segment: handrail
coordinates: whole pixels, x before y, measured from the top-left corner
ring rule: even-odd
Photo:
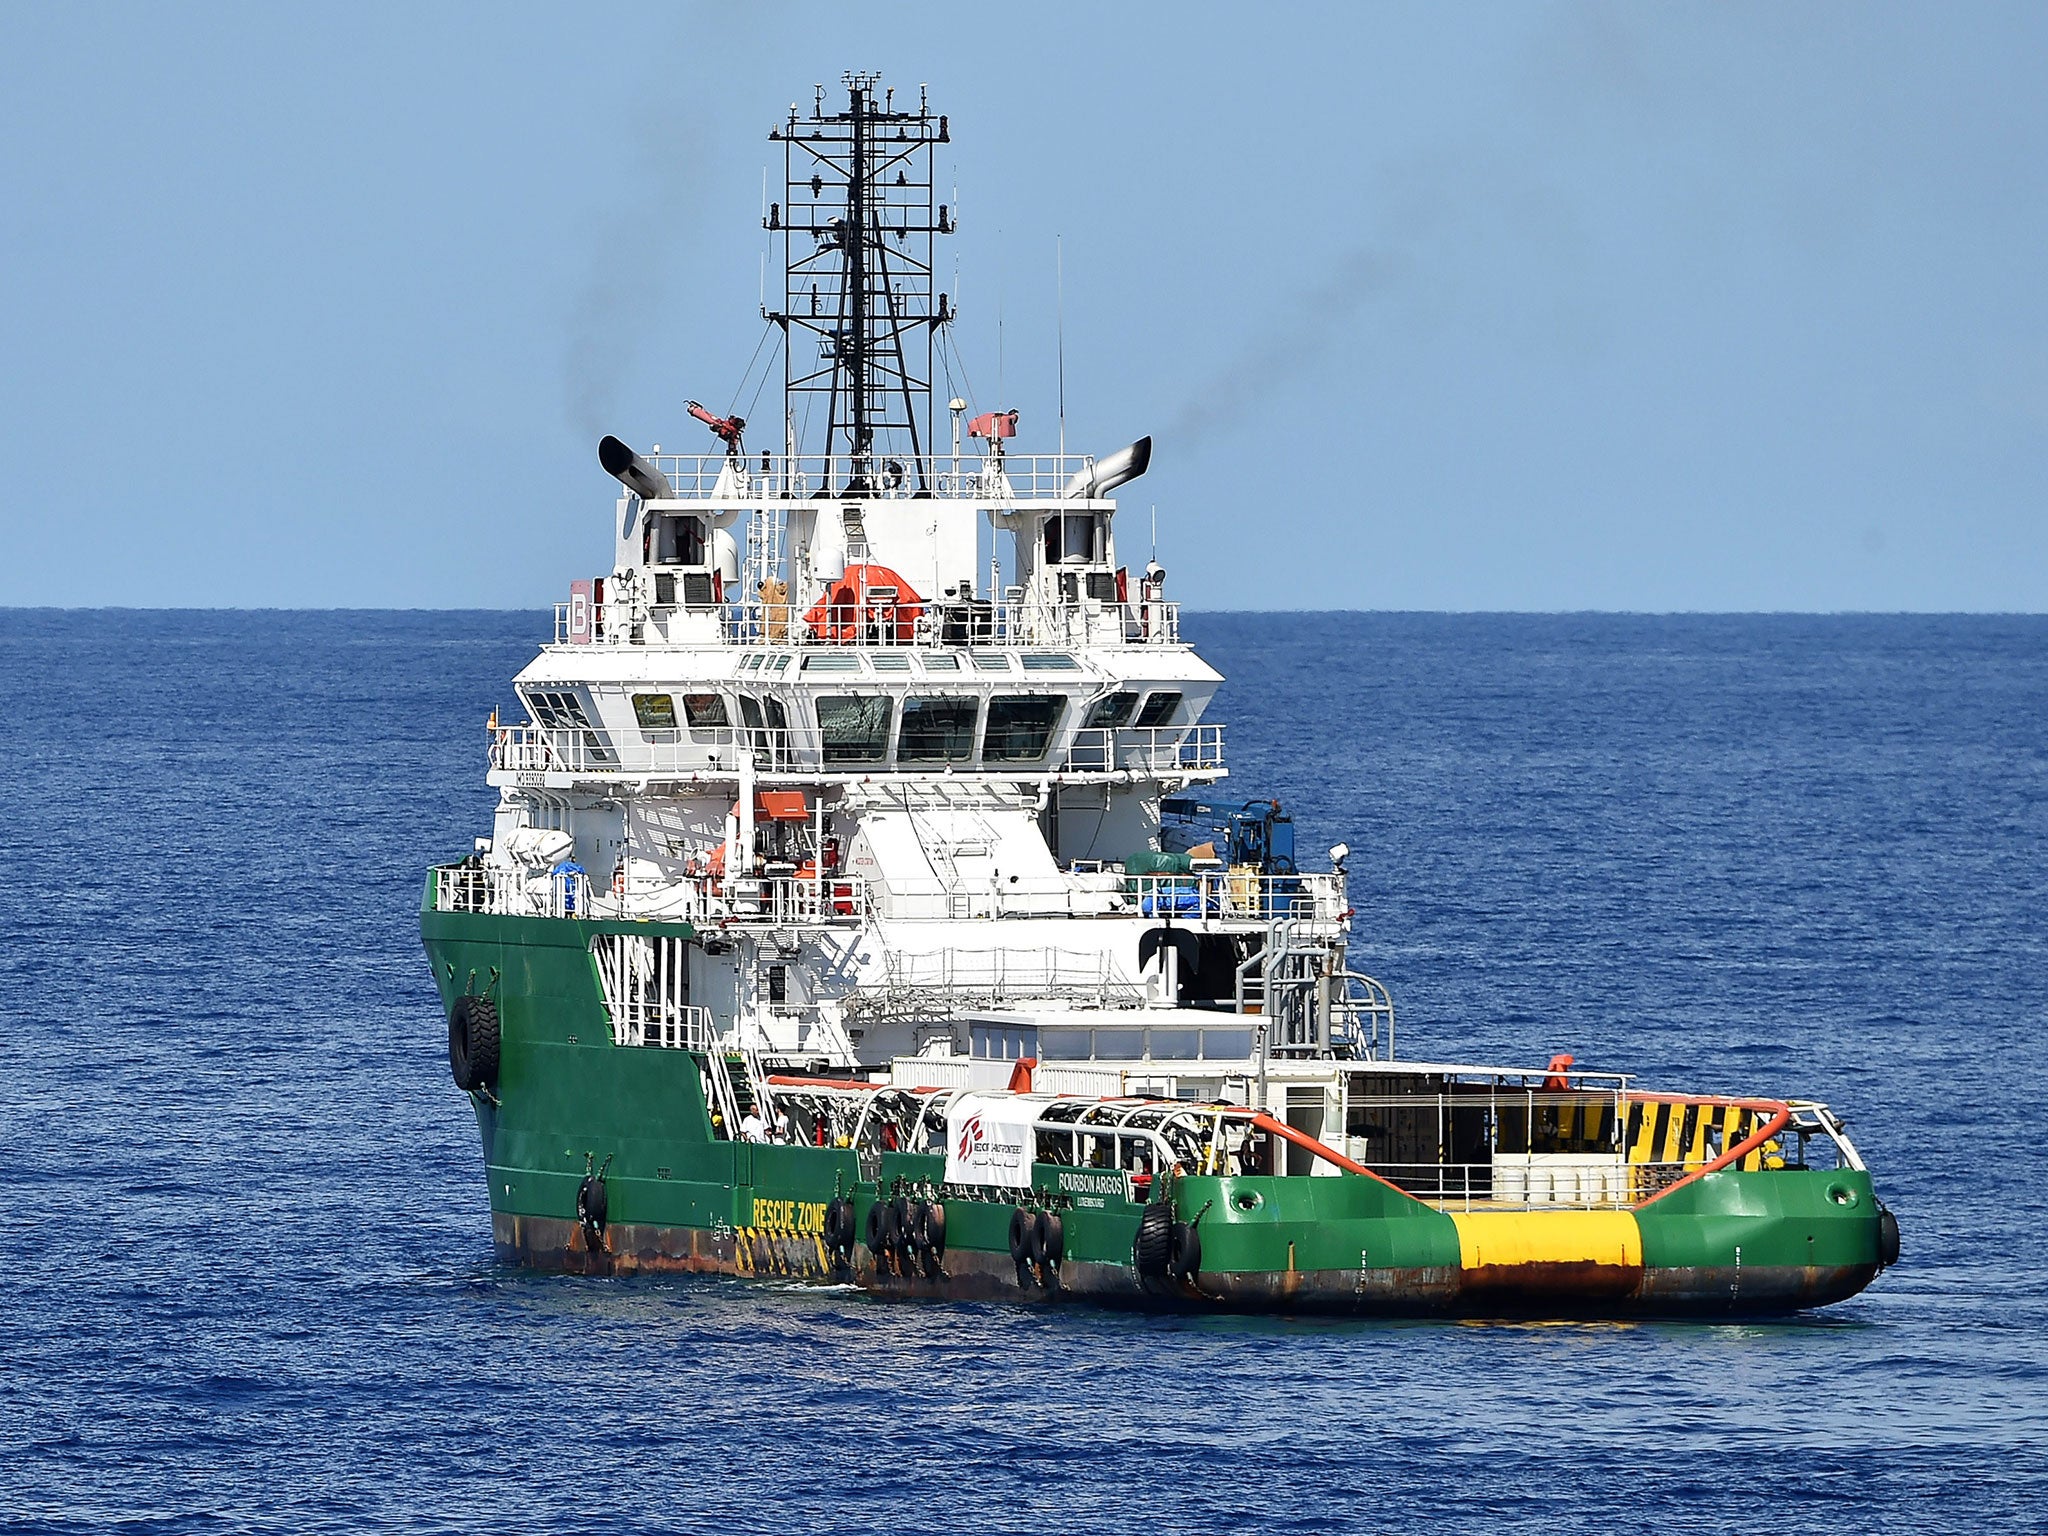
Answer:
[[[1109,498],[1068,498],[1064,491],[1077,475],[1094,468],[1096,456],[1064,453],[942,454],[756,454],[750,455],[649,453],[642,456],[666,478],[675,500],[708,500],[713,506],[741,508],[801,500],[855,501],[908,499],[919,494],[973,500],[983,507],[1042,501],[1072,506],[1099,507],[1112,504]]]
[[[829,607],[818,624],[809,621],[813,607],[792,597],[771,600],[734,588],[710,602],[656,602],[643,595],[610,594],[593,608],[566,601],[554,604],[554,645],[645,645],[652,639],[741,646],[782,652],[829,649],[990,648],[1012,650],[1065,645],[1179,645],[1180,603],[1162,599],[987,600],[874,603]],[[662,633],[650,638],[648,624],[659,624]]]
[[[659,890],[607,894],[595,889],[586,874],[564,876],[518,867],[460,864],[436,866],[435,910],[505,916],[594,918],[611,921],[786,926],[795,924],[858,925],[872,916],[872,894],[866,878],[836,873],[821,880],[801,876],[685,877],[664,883]]]
[[[1224,725],[1080,729],[1064,752],[1054,755],[1057,736],[1041,759],[1030,764],[971,758],[963,762],[891,762],[888,753],[879,762],[828,762],[814,730],[791,727],[687,726],[637,731],[576,727],[546,727],[530,721],[487,724],[489,768],[496,771],[606,775],[698,774],[736,771],[742,753],[751,755],[756,772],[841,772],[863,776],[884,771],[937,774],[941,771],[1013,775],[1018,772],[1107,773],[1145,772],[1170,774],[1220,772],[1224,765]],[[906,681],[893,674],[876,677],[834,674],[828,681],[838,687],[873,691]],[[918,686],[927,692],[958,685],[927,676]]]

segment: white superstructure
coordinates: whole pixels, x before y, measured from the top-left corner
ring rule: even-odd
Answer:
[[[1391,1055],[1392,1012],[1382,988],[1347,971],[1344,871],[1298,872],[1278,805],[1237,813],[1247,834],[1189,832],[1161,802],[1211,791],[1226,774],[1223,726],[1207,717],[1220,677],[1186,642],[1161,569],[1120,555],[1114,490],[1146,470],[1150,439],[1105,457],[1014,453],[1019,414],[950,404],[951,453],[930,453],[930,339],[951,317],[946,298],[901,277],[916,235],[951,232],[950,216],[896,146],[945,142],[945,119],[879,107],[871,81],[851,81],[851,111],[787,122],[791,197],[770,219],[791,243],[787,308],[767,317],[785,336],[784,452],[747,453],[741,421],[691,407],[726,447],[707,456],[640,455],[608,437],[599,458],[624,488],[612,513],[612,566],[557,609],[554,638],[516,680],[528,719],[490,722],[490,781],[501,794],[493,829],[462,877],[440,882],[442,906],[602,920],[591,946],[616,1028],[708,1034],[774,1068],[822,1073],[891,1070],[902,1085],[1000,1086],[1028,1059],[1040,1086],[1264,1101],[1276,1076],[1336,1085],[1335,1061]],[[825,454],[798,452],[794,398],[831,389]],[[807,374],[803,338],[820,336],[821,365]]]

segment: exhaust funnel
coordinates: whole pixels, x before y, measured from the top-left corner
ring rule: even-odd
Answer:
[[[1149,466],[1152,442],[1149,435],[1125,448],[1096,460],[1094,464],[1077,472],[1066,485],[1062,496],[1073,499],[1091,499],[1103,497],[1117,487],[1144,474]]]

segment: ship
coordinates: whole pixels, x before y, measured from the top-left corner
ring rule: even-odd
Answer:
[[[1345,845],[1305,860],[1280,802],[1226,783],[1225,725],[1211,716],[1221,676],[1190,645],[1156,554],[1134,569],[1114,493],[1148,471],[1151,438],[1097,455],[1028,451],[1022,412],[999,400],[972,407],[934,252],[959,226],[932,173],[950,119],[863,73],[772,128],[784,175],[762,221],[782,255],[781,296],[761,314],[782,371],[782,412],[767,432],[689,400],[704,452],[668,454],[604,437],[598,467],[616,483],[610,569],[569,583],[550,638],[514,682],[526,718],[485,722],[494,820],[465,856],[428,870],[420,927],[447,1024],[449,1069],[477,1124],[495,1253],[508,1264],[605,1276],[677,1272],[856,1287],[885,1296],[1195,1311],[1558,1317],[1759,1316],[1826,1306],[1857,1294],[1898,1257],[1898,1228],[1836,1113],[1810,1098],[1659,1091],[1565,1055],[1505,1066],[1399,1053],[1390,991],[1356,963]]]

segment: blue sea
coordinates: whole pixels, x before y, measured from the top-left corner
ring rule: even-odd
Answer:
[[[62,1532],[829,1531],[1974,1531],[2048,1528],[2048,1319],[2043,1147],[2048,1121],[2048,621],[2041,618],[1203,615],[1187,627],[1224,673],[1232,794],[1283,799],[1307,855],[1350,844],[1359,963],[1393,988],[1404,1055],[1541,1063],[1555,1050],[1662,1085],[1820,1096],[1840,1108],[1904,1229],[1904,1260],[1863,1296],[1814,1317],[1747,1325],[1344,1324],[902,1304],[734,1281],[548,1278],[496,1265],[472,1118],[446,1072],[444,1027],[416,935],[421,871],[488,829],[482,723],[547,629],[533,613],[198,613],[0,612],[4,946],[0,946],[0,1529]]]

